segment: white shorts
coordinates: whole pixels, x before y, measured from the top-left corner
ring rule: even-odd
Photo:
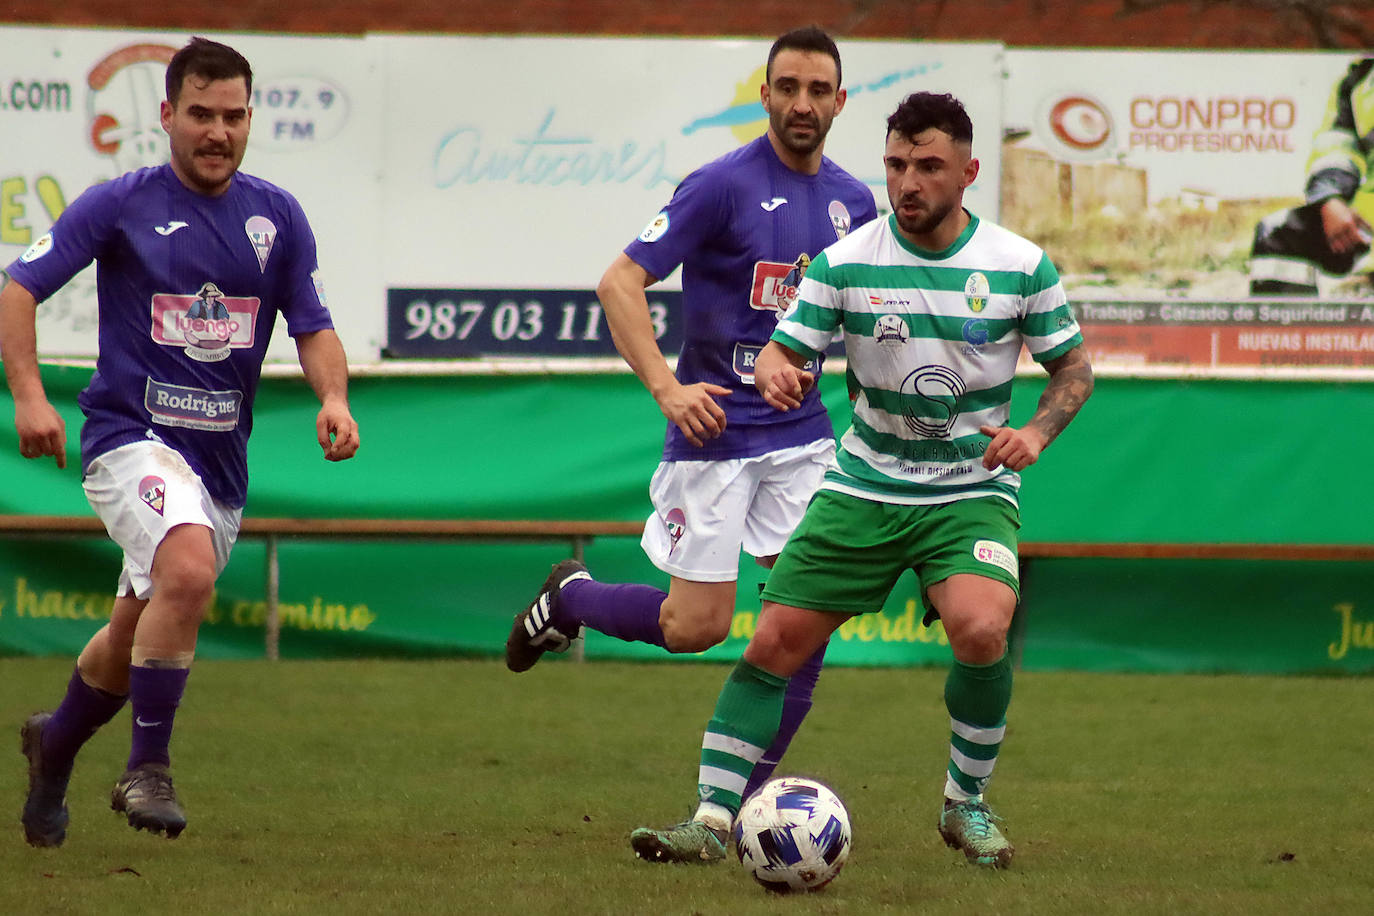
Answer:
[[[835,466],[835,446],[833,440],[822,440],[805,445],[786,448],[751,458],[704,461],[673,461],[660,463],[650,483],[650,497],[656,512],[647,519],[641,544],[649,559],[661,570],[675,577],[698,582],[726,582],[738,579],[740,550],[760,559],[778,555],[803,515],[807,504],[822,481],[826,471]]]
[[[89,465],[82,483],[88,500],[112,539],[125,551],[116,595],[147,599],[152,593],[151,573],[154,555],[162,540],[173,527],[184,524],[197,524],[210,528],[216,557],[216,577],[224,569],[239,531],[242,509],[231,509],[210,496],[203,483],[178,452],[159,441],[146,440],[127,444],[100,455]]]

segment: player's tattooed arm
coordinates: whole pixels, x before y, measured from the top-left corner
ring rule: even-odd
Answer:
[[[1094,376],[1089,360],[1082,346],[1077,346],[1064,354],[1044,363],[1050,378],[1038,404],[1037,409],[1027,425],[1034,428],[1044,436],[1044,446],[1049,446],[1069,424],[1078,413],[1091,394],[1094,386]]]
[[[983,426],[979,430],[990,439],[981,461],[986,469],[995,470],[999,465],[1018,472],[1036,463],[1042,452],[1063,430],[1078,412],[1091,393],[1093,386],[1092,369],[1082,347],[1078,346],[1064,354],[1045,363],[1050,379],[1031,419],[1021,428]]]

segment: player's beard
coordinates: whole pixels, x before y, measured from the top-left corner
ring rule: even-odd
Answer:
[[[914,216],[904,216],[900,202],[894,205],[893,210],[899,228],[909,235],[919,236],[929,234],[939,227],[954,209],[954,203],[947,203],[941,206],[932,208],[918,209]]]
[[[804,156],[809,155],[821,147],[829,128],[829,122],[823,122],[819,115],[808,117],[791,117],[784,120],[781,116],[771,119],[774,133],[785,148],[795,154]],[[805,126],[812,129],[807,133],[797,133],[797,126]]]

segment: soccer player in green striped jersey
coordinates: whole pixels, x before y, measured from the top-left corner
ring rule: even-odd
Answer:
[[[724,687],[703,739],[698,780],[698,807],[691,822],[662,830],[639,828],[630,837],[636,850],[654,849],[660,861],[710,861],[723,846],[749,776],[777,729],[785,686],[793,671],[850,616],[879,610],[902,571],[915,570],[929,614],[940,616],[954,656],[944,693],[952,732],[938,829],[944,841],[979,866],[1008,867],[1014,852],[983,797],[1004,736],[1013,683],[1006,638],[1019,593],[1017,550],[1019,473],[1034,463],[1079,411],[1094,387],[1092,371],[1057,271],[1044,252],[1032,243],[963,209],[963,194],[978,175],[969,116],[953,96],[921,92],[907,97],[888,120],[884,161],[891,212],[830,246],[811,263],[798,295],[756,363],[756,386],[771,407],[794,410],[816,381],[803,367],[841,330],[856,392],[852,425],[841,440],[837,461],[768,578],[758,629]],[[1049,380],[1031,419],[1020,428],[1009,425],[1012,382],[1022,347],[1049,372]]]

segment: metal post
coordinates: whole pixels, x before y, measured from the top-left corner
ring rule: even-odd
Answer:
[[[584,628],[580,628],[577,636],[572,642],[572,657],[576,662],[585,662],[585,641]],[[572,550],[573,558],[579,562],[584,562],[584,553],[585,541],[589,539],[581,535],[572,535]]]
[[[267,534],[266,539],[266,592],[265,651],[267,660],[275,661],[279,659],[280,620],[279,615],[279,572],[277,540],[275,535]]]

